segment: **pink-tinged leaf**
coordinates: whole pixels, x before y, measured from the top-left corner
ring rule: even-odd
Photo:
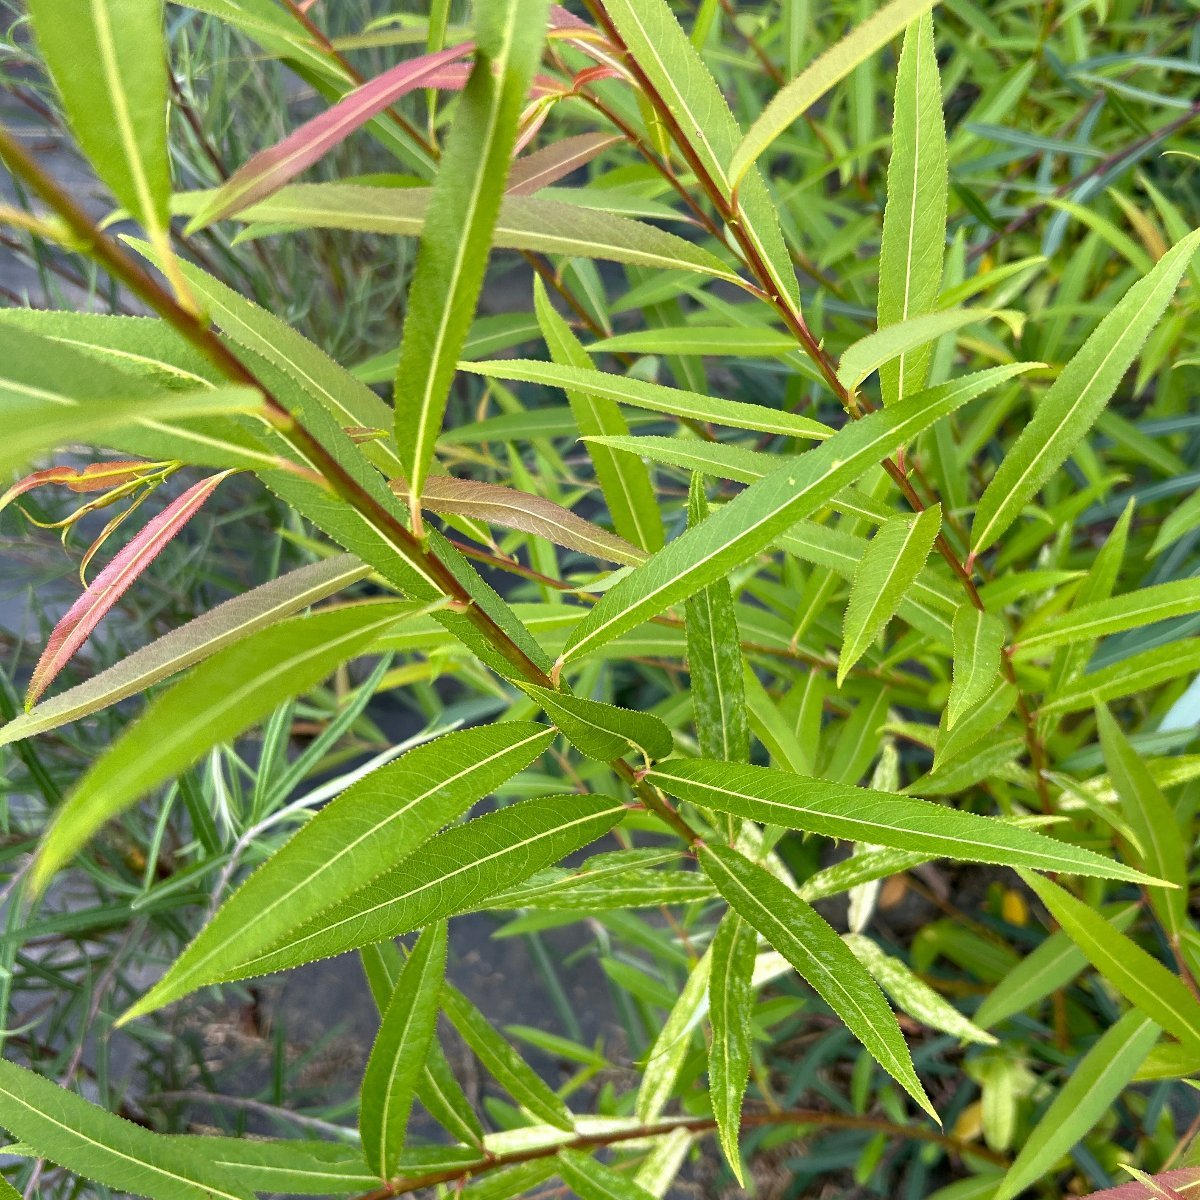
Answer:
[[[35,668],[26,697],[26,709],[32,706],[117,601],[170,541],[194,515],[223,480],[235,472],[227,471],[207,478],[192,486],[155,517],[113,558],[56,626]]]
[[[509,176],[507,190],[509,194],[529,195],[560,180],[587,163],[609,147],[622,141],[622,137],[599,133],[587,133],[566,138],[536,151],[514,163]]]
[[[550,27],[552,31],[570,30],[595,33],[599,32],[586,21],[570,12],[560,5],[552,4],[550,8]]]
[[[500,485],[442,476],[430,476],[424,485],[421,501],[423,507],[438,514],[463,516],[543,538],[565,548],[624,565],[638,565],[647,559],[646,553],[620,536],[602,528],[549,500]],[[404,480],[393,480],[392,487],[401,496],[408,495]]]
[[[1200,1194],[1200,1166],[1171,1170],[1145,1177],[1154,1183],[1154,1189],[1146,1183],[1136,1179],[1116,1187],[1095,1192],[1088,1195],[1082,1200],[1161,1200],[1165,1197],[1171,1198],[1179,1197],[1183,1200],[1190,1200]]]
[[[417,88],[441,87],[458,88],[465,83],[466,71],[454,69],[459,60],[473,53],[473,43],[463,43],[438,52],[405,61],[358,87],[318,116],[305,123],[280,142],[254,156],[233,174],[189,225],[189,232],[239,211],[271,195],[323,157],[355,131],[405,95]]]
[[[49,468],[32,473],[18,481],[0,496],[0,511],[21,495],[40,487],[59,482],[75,493],[99,491],[123,485],[136,479],[145,469],[155,467],[159,464],[135,460],[93,463],[89,464],[82,470],[67,466]]]

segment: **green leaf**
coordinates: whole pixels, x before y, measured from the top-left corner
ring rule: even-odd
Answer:
[[[622,819],[626,810],[622,803],[607,797],[570,795],[539,797],[473,820],[442,833],[388,871],[287,934],[269,950],[235,964],[225,964],[222,980],[254,977],[340,954],[420,928],[435,920],[483,907],[490,894],[514,885],[600,837]]]
[[[882,327],[847,348],[839,360],[838,378],[848,390],[856,390],[872,372],[879,370],[886,403],[894,404],[896,395],[909,396],[919,389],[927,371],[932,343],[945,335],[1000,314],[990,310],[959,308],[913,315]],[[905,388],[899,388],[901,367],[904,371]]]
[[[0,1125],[36,1153],[78,1175],[124,1192],[165,1200],[250,1200],[251,1192],[239,1182],[238,1177],[176,1139],[160,1135],[110,1113],[46,1079],[7,1061],[0,1060]]]
[[[432,190],[411,287],[395,382],[397,446],[412,498],[419,498],[431,464],[453,377],[478,301],[526,94],[541,54],[547,26],[548,0],[506,0],[481,7],[476,15],[476,60],[461,99]]]
[[[1086,435],[1166,309],[1183,274],[1200,243],[1200,230],[1196,230],[1164,255],[1149,274],[1133,285],[1100,323],[1037,404],[1033,416],[1009,450],[978,503],[972,529],[972,554],[977,554],[991,546]]]
[[[1004,622],[999,618],[983,611],[970,604],[963,604],[956,612],[953,625],[953,674],[947,709],[946,730],[953,728],[960,718],[990,695],[997,679],[1006,633]]]
[[[940,529],[941,511],[938,505],[911,517],[895,517],[883,525],[872,538],[855,572],[844,617],[843,642],[838,664],[837,683],[840,688],[848,673],[879,636],[898,609],[900,602],[924,567]]]
[[[495,725],[454,732],[415,748],[393,762],[370,773],[324,807],[234,893],[172,965],[168,972],[122,1018],[123,1022],[171,1002],[205,984],[221,981],[230,965],[242,964],[280,941],[286,934],[361,888],[416,851],[422,843],[537,758],[553,741],[553,730],[532,722],[503,722]]]
[[[777,93],[737,147],[729,162],[728,175],[734,184],[742,179],[755,161],[829,90],[904,30],[915,19],[937,0],[892,0],[817,58],[799,75]]]
[[[1032,634],[1018,638],[1015,652],[1018,657],[1032,657],[1060,647],[1108,636],[1115,633],[1175,617],[1196,615],[1200,610],[1200,579],[1190,578],[1150,586],[1114,598],[1110,597],[1076,607],[1045,622]]]
[[[360,1102],[359,1127],[367,1165],[385,1180],[397,1173],[414,1096],[435,1031],[447,950],[447,926],[444,920],[428,927],[419,938],[398,979],[390,1001],[384,1013],[363,1077]]]
[[[751,486],[696,527],[689,530],[609,590],[572,633],[561,657],[569,661],[629,630],[686,598],[768,547],[781,534],[814,511],[866,471],[871,464],[892,453],[970,397],[982,383],[977,377],[970,385],[930,389],[887,410],[877,411],[846,427],[825,442]],[[1025,363],[998,370],[1021,373]]]
[[[820,441],[832,436],[833,430],[813,419],[759,405],[707,396],[589,368],[582,360],[549,364],[530,360],[505,359],[493,361],[460,364],[461,369],[489,377],[561,388],[570,396],[572,391],[687,420],[708,422],[799,439]],[[626,427],[623,431],[596,429],[597,434],[629,433]],[[580,423],[580,436],[594,436]]]
[[[651,714],[638,712],[533,685],[523,685],[524,690],[540,704],[559,729],[576,748],[589,757],[603,761],[619,758],[633,751],[642,755],[648,763],[666,757],[674,748],[673,736],[666,725]]]
[[[842,937],[856,957],[902,1011],[928,1027],[948,1033],[964,1041],[977,1044],[996,1044],[996,1039],[964,1016],[898,958],[886,954],[874,942],[858,933],[848,933]]]
[[[1163,683],[1200,670],[1200,638],[1187,638],[1133,655],[1104,668],[1074,678],[1046,699],[1039,710],[1039,716],[1047,717],[1081,710],[1156,687]]]
[[[339,555],[297,569],[219,605],[135,651],[96,676],[33,707],[0,728],[0,746],[56,728],[99,711],[140,692],[231,645],[367,577],[371,570],[349,555]],[[413,604],[410,611],[417,612],[421,607]]]
[[[1027,872],[1021,875],[1043,902],[1053,917],[1101,975],[1145,1015],[1194,1051],[1200,1047],[1200,1004],[1182,980],[1087,905],[1050,880]]]
[[[1188,870],[1183,837],[1174,811],[1148,770],[1142,757],[1130,743],[1105,705],[1099,704],[1096,711],[1099,734],[1106,765],[1126,822],[1140,848],[1140,855],[1135,849],[1135,859],[1145,871],[1175,886],[1168,888],[1155,888],[1150,894],[1151,903],[1173,945],[1177,950],[1187,926]]]
[[[752,981],[757,951],[757,938],[753,929],[736,911],[728,911],[721,920],[713,940],[709,1000],[712,1040],[709,1056],[710,1095],[722,1150],[739,1184],[744,1185],[739,1140],[742,1104],[749,1076],[753,1022],[753,997]]]
[[[777,769],[696,759],[676,759],[657,765],[645,779],[680,800],[763,823],[802,830],[844,840],[956,859],[1146,883],[1145,874],[1086,850],[1007,823],[917,799],[797,775]]]
[[[1024,1011],[1059,989],[1066,987],[1087,965],[1087,957],[1061,929],[1049,936],[1027,955],[998,982],[980,1006],[975,1015],[976,1024],[983,1028],[990,1028],[1016,1014]],[[1112,927],[1123,933],[1138,914],[1137,906],[1129,906],[1111,917]]]
[[[941,286],[945,248],[948,180],[946,137],[932,15],[926,10],[907,28],[897,74],[891,160],[889,165],[879,271],[878,324],[880,331],[928,314],[936,307]],[[951,326],[918,345],[907,347],[879,368],[885,406],[924,386],[931,355],[929,341],[958,326]],[[847,370],[844,354],[839,371]]]
[[[653,1200],[653,1194],[629,1177],[599,1163],[590,1155],[576,1150],[562,1149],[558,1155],[559,1173],[569,1189],[582,1200]]]
[[[729,904],[816,990],[886,1071],[905,1089],[924,1111],[937,1120],[937,1115],[913,1067],[911,1057],[894,1015],[877,986],[842,940],[811,906],[764,869],[727,847],[704,845],[700,851],[700,862]]]
[[[382,602],[291,619],[262,632],[249,642],[233,645],[204,662],[186,678],[155,699],[91,767],[49,825],[32,872],[33,886],[39,891],[102,825],[156,787],[178,774],[214,745],[232,739],[268,715],[278,704],[315,686],[341,663],[365,652],[378,635],[408,611],[407,607]]]
[[[664,544],[662,522],[648,470],[635,455],[590,442],[587,447],[616,531],[644,550],[656,550]],[[552,307],[540,278],[535,277],[535,306],[543,338],[558,370],[605,380],[607,376],[591,370],[591,359],[567,323]],[[585,383],[565,388],[580,436],[609,435],[627,435],[630,429],[615,402]]]
[[[436,1037],[431,1042],[417,1091],[417,1098],[433,1118],[437,1121],[457,1140],[474,1147],[483,1149],[484,1130],[476,1113],[458,1081]]]
[[[1062,1157],[1092,1129],[1129,1083],[1159,1036],[1160,1029],[1152,1020],[1135,1009],[1127,1012],[1101,1036],[1090,1050],[1068,1073],[1062,1086],[1022,1145],[1018,1154],[995,1195],[995,1200],[1010,1200],[1049,1172]]]
[[[749,757],[749,722],[743,678],[743,665],[736,611],[729,583],[725,580],[718,580],[696,593],[685,604],[685,628],[687,639],[687,658],[696,731],[702,756],[733,761],[747,761]],[[689,499],[689,525],[698,525],[709,513],[700,475],[693,475]]]
[[[289,1140],[270,1140],[254,1137],[232,1137],[177,1135],[170,1140],[218,1167],[235,1172],[240,1183],[256,1192],[298,1195],[338,1195],[367,1190],[377,1185],[378,1180],[368,1171],[359,1147],[331,1142]]]
[[[506,195],[502,198],[492,235],[492,247],[619,262],[660,270],[682,270],[735,283],[739,278],[729,265],[705,248],[644,222],[547,197]],[[330,228],[413,237],[422,235],[433,199],[431,189],[398,189],[348,184],[295,184],[236,215],[238,221],[253,221],[243,237],[283,228]],[[211,197],[211,192],[194,192],[175,199],[174,209],[181,214],[197,211]]]
[[[442,989],[442,1003],[448,1018],[484,1067],[514,1099],[537,1117],[560,1129],[569,1130],[574,1128],[573,1116],[563,1101],[536,1073],[489,1023],[474,1005],[453,985],[444,982]]]
[[[171,190],[167,132],[167,51],[163,34],[163,0],[32,0],[29,9],[41,54],[52,75],[76,139],[96,171],[120,202],[148,231],[159,248],[168,248],[169,203]]]
[[[707,1001],[713,954],[711,948],[691,967],[688,977],[647,1055],[635,1105],[636,1117],[644,1124],[652,1123],[660,1117],[676,1088],[693,1042],[693,1037],[703,1016]]]

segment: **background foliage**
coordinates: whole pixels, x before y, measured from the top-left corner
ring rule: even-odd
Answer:
[[[1185,1193],[1196,1184],[1197,941],[1189,904],[1197,790],[1197,291],[1199,28],[1187,4],[894,4],[616,0],[553,9],[528,1],[401,5],[33,0],[5,8],[0,395],[6,432],[4,636],[4,1062],[0,1076],[5,1176],[25,1194],[470,1194],[930,1194]]]

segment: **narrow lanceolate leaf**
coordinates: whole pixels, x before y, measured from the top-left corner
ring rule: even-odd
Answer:
[[[997,1039],[970,1021],[934,990],[902,961],[883,952],[876,943],[858,933],[849,933],[843,937],[854,954],[900,1010],[928,1027],[948,1033],[965,1041],[978,1044],[995,1044]]]
[[[505,722],[449,734],[409,751],[399,759],[367,775],[325,806],[232,895],[164,976],[121,1020],[150,1012],[207,983],[220,981],[229,964],[244,962],[279,942],[288,932],[359,889],[417,850],[426,839],[468,810],[470,806],[534,761],[553,740],[553,731],[533,722]]]
[[[29,6],[40,51],[51,73],[79,145],[119,202],[144,226],[159,247],[166,249],[171,187],[167,135],[167,56],[163,28],[163,0],[34,0]]]
[[[938,1117],[918,1078],[896,1018],[877,986],[842,940],[815,910],[767,871],[728,847],[706,846],[700,850],[700,862],[729,904],[816,990],[880,1064],[929,1115]]]
[[[687,979],[661,1027],[647,1055],[635,1106],[636,1118],[644,1124],[652,1123],[660,1117],[676,1089],[697,1029],[706,1008],[713,954],[711,948],[691,968]]]
[[[753,1021],[753,990],[751,984],[757,952],[757,937],[752,926],[735,911],[730,911],[722,918],[714,938],[709,994],[709,1006],[712,1034],[709,1062],[710,1095],[722,1150],[739,1183],[744,1184],[739,1144],[741,1109],[749,1075]]]
[[[1081,605],[1048,620],[1033,633],[1018,640],[1016,651],[1017,657],[1032,657],[1060,647],[1091,640],[1174,617],[1194,615],[1200,611],[1200,579],[1190,578],[1151,586],[1116,597]]]
[[[535,305],[539,327],[554,364],[536,365],[584,377],[582,386],[572,382],[565,389],[580,437],[585,438],[604,435],[627,436],[629,427],[614,400],[589,386],[593,375],[606,380],[604,373],[593,371],[591,358],[565,320],[553,307],[540,278],[535,278]],[[636,455],[601,444],[588,442],[587,449],[616,531],[644,550],[653,551],[662,547],[664,539],[662,520],[648,468]]]
[[[244,962],[225,965],[222,980],[254,977],[346,952],[420,928],[434,920],[483,907],[490,894],[520,882],[602,836],[621,820],[626,810],[622,803],[607,797],[569,795],[543,797],[514,805],[441,833],[389,871],[288,934],[275,947]]]
[[[895,517],[883,525],[871,539],[854,575],[843,624],[843,643],[838,664],[837,680],[839,688],[848,673],[883,631],[924,566],[940,529],[941,513],[938,505],[911,517]]]
[[[880,330],[932,312],[941,288],[946,235],[948,177],[946,138],[932,14],[926,10],[908,26],[898,67],[892,145],[880,257],[878,324]],[[888,405],[920,388],[925,381],[931,352],[928,340],[910,350],[905,349],[879,369],[884,403]]]
[[[54,628],[33,672],[26,696],[26,709],[31,708],[112,607],[202,506],[230,472],[203,479],[186,490],[157,515],[129,542],[114,557],[97,576]]]
[[[492,378],[532,383],[585,392],[590,395],[666,415],[806,440],[822,441],[831,436],[833,431],[818,421],[785,411],[771,409],[761,405],[709,396],[593,369],[565,361],[549,363],[518,359],[501,360],[460,364],[462,369]]]
[[[405,1140],[409,1115],[431,1041],[435,1031],[447,953],[447,925],[443,920],[423,931],[401,973],[380,1025],[363,1077],[360,1102],[359,1126],[366,1163],[383,1180],[396,1174]]]
[[[1010,1200],[1042,1177],[1093,1128],[1129,1083],[1159,1036],[1159,1027],[1148,1017],[1135,1009],[1127,1012],[1109,1029],[1068,1073],[1062,1087],[1025,1140],[995,1195],[996,1200]]]
[[[306,566],[225,602],[136,651],[98,675],[42,703],[0,727],[0,746],[50,730],[101,710],[138,693],[231,645],[367,577],[371,570],[350,555],[341,555]]]
[[[605,150],[621,142],[621,137],[601,132],[592,132],[567,137],[544,147],[514,162],[508,178],[506,191],[510,195],[531,195],[544,187],[549,186],[585,165]]]
[[[859,25],[808,66],[800,75],[779,91],[737,147],[728,167],[728,176],[736,184],[772,143],[785,132],[831,88],[902,32],[923,12],[932,7],[936,0],[892,0]]]
[[[675,743],[669,729],[658,717],[532,685],[523,685],[528,694],[539,702],[560,730],[575,747],[589,757],[606,762],[632,752],[640,753],[648,763],[663,758],[672,752]]]
[[[564,1149],[557,1156],[560,1176],[570,1190],[582,1200],[653,1200],[653,1194],[630,1177],[600,1163],[590,1155],[580,1151]]]
[[[743,677],[743,664],[735,606],[728,581],[720,579],[699,591],[685,603],[685,626],[694,718],[702,756],[732,761],[747,761],[749,757],[749,721]],[[689,525],[697,525],[708,516],[708,507],[700,475],[693,475],[689,500]]]
[[[232,1173],[175,1139],[161,1135],[110,1113],[46,1079],[12,1063],[0,1059],[0,1126],[37,1154],[75,1174],[125,1192],[161,1200],[248,1200],[254,1194]]]
[[[965,401],[975,388],[932,388],[887,410],[877,411],[837,432],[833,437],[743,491],[697,527],[689,530],[609,590],[573,632],[561,656],[568,661],[600,646],[695,593],[772,544],[776,538],[857,479],[873,463],[891,453]],[[1006,369],[1018,373],[1027,368],[1022,364]]]
[[[540,1119],[560,1129],[570,1130],[574,1127],[572,1114],[560,1097],[550,1088],[459,990],[448,982],[443,984],[441,1001],[449,1020],[489,1073],[520,1104]]]
[[[942,857],[1098,877],[1147,882],[1145,874],[1091,852],[1014,825],[913,798],[805,777],[777,769],[694,759],[662,763],[646,775],[648,781],[680,800],[764,823],[803,830],[845,840]]]
[[[633,58],[672,117],[680,135],[702,170],[725,196],[733,196],[734,186],[726,171],[742,132],[714,78],[681,26],[667,0],[606,0],[605,11]],[[761,177],[755,172],[742,179],[738,191],[739,222],[769,274],[774,287],[798,310],[801,298],[774,204]]]
[[[1133,655],[1102,669],[1076,677],[1046,699],[1039,711],[1040,716],[1058,715],[1089,708],[1097,703],[1110,701],[1158,686],[1163,683],[1200,670],[1200,638],[1188,638]]]
[[[640,221],[548,197],[504,194],[491,240],[494,247],[607,260],[660,269],[683,270],[734,282],[738,277],[728,264],[701,246]],[[436,203],[429,188],[400,189],[333,183],[291,185],[272,197],[237,214],[237,220],[252,223],[244,236],[285,227],[342,229],[412,237],[423,234],[427,215]],[[207,192],[176,197],[174,208],[183,214],[193,210],[205,201]]]
[[[315,163],[378,114],[412,90],[432,84],[448,65],[470,53],[473,47],[468,43],[402,62],[363,84],[275,145],[256,154],[215,191],[204,207],[191,219],[187,232],[191,233],[271,195]]]
[[[1200,230],[1196,230],[1165,254],[1145,277],[1132,286],[1092,333],[1037,404],[1033,416],[1010,449],[979,502],[972,528],[972,551],[975,555],[991,546],[1086,435],[1166,309],[1194,253],[1200,245]]]
[[[847,389],[854,390],[875,371],[879,370],[886,403],[894,403],[897,397],[900,368],[904,367],[906,384],[901,394],[906,397],[918,390],[923,382],[933,342],[945,335],[994,316],[1006,316],[1010,314],[977,308],[953,308],[910,316],[878,329],[847,348],[839,361],[838,376]]]
[[[298,1195],[337,1195],[369,1190],[379,1182],[367,1169],[360,1149],[356,1146],[331,1142],[186,1135],[175,1135],[173,1141],[225,1170],[234,1171],[242,1185],[255,1192]]]
[[[152,789],[181,772],[212,746],[235,737],[270,713],[278,704],[315,686],[341,663],[360,654],[405,611],[388,604],[362,606],[293,619],[262,633],[248,643],[231,646],[198,667],[190,675],[154,701],[96,761],[56,815],[45,836],[33,870],[34,887],[40,889],[106,821],[119,814]]]
[[[1096,711],[1100,740],[1111,781],[1120,802],[1122,814],[1140,849],[1134,851],[1134,859],[1148,873],[1175,886],[1170,888],[1156,888],[1150,894],[1151,902],[1173,945],[1178,946],[1187,926],[1188,872],[1184,841],[1173,808],[1154,780],[1142,757],[1130,743],[1105,705],[1099,704]]]
[[[420,497],[429,469],[451,384],[481,288],[495,224],[515,144],[522,106],[541,52],[547,25],[547,0],[506,0],[479,9],[475,67],[461,99],[434,186],[411,287],[416,302],[408,310],[396,376],[396,441],[412,497]]]
[[[953,675],[947,709],[947,729],[951,729],[961,717],[990,694],[997,678],[1006,633],[1003,621],[969,604],[963,604],[956,612],[953,625]]]
[[[1182,980],[1086,904],[1046,878],[1023,872],[1026,883],[1035,891],[1052,915],[1104,979],[1146,1015],[1191,1050],[1200,1049],[1200,1004]]]
[[[423,508],[444,515],[460,515],[475,518],[489,524],[525,532],[599,559],[624,565],[638,565],[646,560],[647,554],[637,546],[581,517],[553,501],[498,484],[432,475],[426,481],[421,500]],[[392,487],[399,495],[404,493],[404,481],[394,481]]]

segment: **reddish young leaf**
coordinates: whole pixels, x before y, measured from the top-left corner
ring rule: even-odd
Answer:
[[[621,137],[600,133],[587,133],[566,138],[542,148],[515,162],[509,176],[507,193],[517,195],[531,195],[542,188],[553,184],[590,161],[607,148],[622,141]]]
[[[1128,1182],[1116,1187],[1088,1194],[1083,1200],[1161,1200],[1165,1197],[1177,1197],[1181,1200],[1194,1194],[1200,1185],[1200,1168],[1191,1167],[1165,1171],[1148,1177],[1160,1191],[1154,1191],[1139,1179]]]
[[[138,460],[102,462],[88,464],[83,470],[65,466],[49,468],[34,472],[18,481],[0,496],[0,511],[19,496],[39,487],[60,482],[73,492],[80,493],[100,491],[119,486],[134,480],[146,469],[160,465]]]
[[[271,195],[317,161],[370,120],[413,89],[432,87],[460,88],[466,82],[466,68],[456,69],[456,63],[473,52],[473,43],[463,43],[438,52],[405,61],[358,87],[324,112],[299,127],[279,143],[255,155],[232,175],[188,226],[190,231],[228,216]]]
[[[226,471],[207,478],[192,486],[149,522],[144,529],[113,558],[56,626],[35,668],[26,697],[26,709],[33,705],[110,609],[175,535],[200,508],[216,488],[233,471]]]

